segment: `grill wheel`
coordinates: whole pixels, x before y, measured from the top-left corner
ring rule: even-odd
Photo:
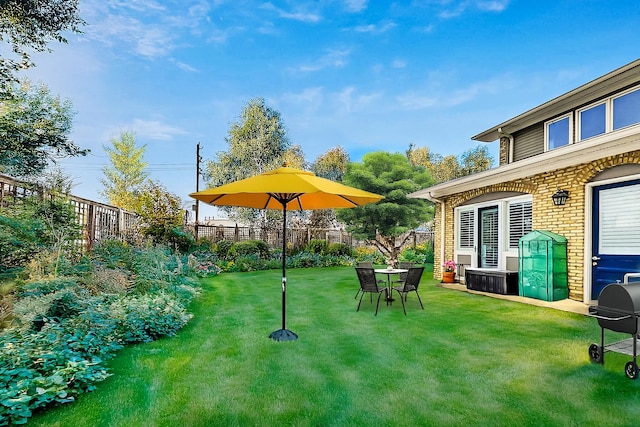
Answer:
[[[603,362],[603,352],[601,347],[594,343],[590,345],[588,350],[589,356],[592,362],[602,364]],[[637,373],[636,371],[636,375],[637,377]]]
[[[638,366],[635,362],[631,361],[630,361],[626,363],[625,368],[625,372],[626,376],[630,379],[637,379],[639,374],[639,370]]]

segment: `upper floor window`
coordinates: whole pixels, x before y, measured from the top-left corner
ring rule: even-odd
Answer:
[[[568,115],[555,120],[545,123],[545,139],[547,146],[547,151],[567,145],[571,142],[570,136],[571,122],[570,116]]]
[[[640,86],[628,91],[605,99],[545,123],[544,129],[545,133],[545,152],[574,143],[573,134],[577,142],[630,126],[640,124]],[[575,132],[573,121],[575,117]]]
[[[613,99],[613,131],[624,127],[640,123],[640,89],[624,94]]]
[[[594,106],[588,107],[578,112],[579,126],[579,139],[582,140],[605,133],[606,131],[606,103],[601,103]]]

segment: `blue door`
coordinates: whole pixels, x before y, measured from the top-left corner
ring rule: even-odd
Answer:
[[[592,299],[597,299],[605,285],[618,281],[622,282],[625,273],[640,272],[640,180],[625,182],[599,186],[593,188],[592,273]]]

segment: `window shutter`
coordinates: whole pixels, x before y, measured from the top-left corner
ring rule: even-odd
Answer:
[[[474,248],[474,210],[467,210],[465,211],[460,211],[459,214],[459,248],[470,249]]]
[[[523,236],[530,232],[532,229],[532,202],[530,201],[523,202],[511,203],[509,206],[509,247],[512,249],[517,249],[519,240]]]

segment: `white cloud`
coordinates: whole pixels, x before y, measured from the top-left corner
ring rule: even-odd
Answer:
[[[171,62],[175,63],[177,67],[184,71],[191,72],[198,72],[199,70],[191,66],[190,65],[175,59],[176,58],[170,58]]]
[[[467,86],[452,91],[448,91],[442,81],[437,81],[437,76],[432,76],[432,80],[426,89],[401,94],[395,98],[399,109],[414,110],[428,109],[433,107],[444,108],[450,108],[469,103],[479,98],[492,98],[488,95],[498,94],[517,86],[518,82],[513,80],[509,75],[501,75],[485,81],[475,82]]]
[[[297,68],[298,71],[307,72],[315,72],[327,68],[342,68],[347,64],[350,51],[348,50],[331,50],[319,58],[314,62],[308,64],[302,65]]]
[[[404,60],[400,59],[396,59],[392,61],[392,67],[398,69],[405,68],[407,64],[408,63]]]
[[[345,113],[349,113],[360,112],[366,110],[378,100],[382,98],[382,94],[378,92],[375,92],[367,94],[359,94],[356,87],[348,86],[343,89],[339,92],[333,95],[333,96],[340,107],[340,110]]]
[[[136,136],[153,140],[167,141],[173,139],[174,136],[188,134],[185,130],[174,127],[160,121],[152,120],[134,119],[129,125],[122,127],[126,129],[132,129],[136,134]]]
[[[460,1],[444,2],[445,9],[440,12],[438,16],[444,19],[448,19],[458,17],[470,9],[476,9],[485,12],[501,12],[507,8],[510,0],[464,0]]]
[[[308,12],[301,9],[294,11],[287,11],[272,4],[269,2],[262,5],[262,9],[270,10],[276,12],[281,18],[294,20],[304,22],[311,23],[315,23],[321,21],[321,15],[312,12]]]
[[[378,34],[386,32],[396,27],[396,23],[387,23],[381,26],[373,24],[358,26],[353,29],[357,32],[366,33],[373,33]]]
[[[349,12],[360,12],[367,8],[368,2],[368,0],[345,0],[345,4],[346,8]]]

